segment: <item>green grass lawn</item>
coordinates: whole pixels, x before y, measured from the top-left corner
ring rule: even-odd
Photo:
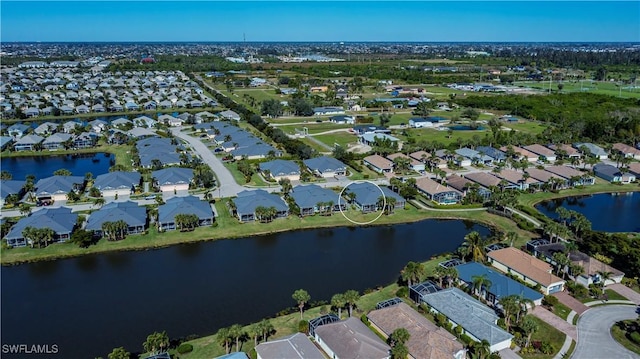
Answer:
[[[562,93],[579,92],[583,92],[594,93],[626,98],[640,98],[640,88],[635,89],[628,87],[630,85],[622,85],[621,89],[616,82],[606,82],[602,81],[598,82],[593,82],[585,80],[581,83],[580,81],[567,81],[563,82],[563,86]],[[529,87],[549,91],[549,81],[543,81],[539,82],[533,81],[520,81],[515,83],[516,85]],[[558,92],[558,83],[554,81],[551,85],[551,92]]]
[[[566,320],[571,311],[571,309],[565,305],[560,302],[553,306],[553,313],[565,320]]]
[[[331,134],[312,136],[316,139],[326,144],[331,147],[336,143],[345,148],[348,148],[348,144],[353,144],[357,143],[357,137],[353,134],[348,133],[344,132],[340,132],[338,133],[331,133]]]
[[[546,128],[546,126],[537,122],[525,121],[526,122],[512,123],[505,123],[503,126],[519,131],[536,135],[542,133]]]
[[[283,132],[290,134],[296,134],[295,129],[302,130],[305,126],[310,134],[314,134],[328,131],[332,130],[343,129],[348,129],[352,127],[351,125],[337,124],[329,122],[315,123],[317,122],[310,122],[303,125],[288,125],[278,126]]]
[[[630,340],[627,336],[627,332],[619,327],[617,324],[614,324],[610,330],[612,336],[616,341],[627,349],[635,353],[640,355],[640,345]],[[627,320],[623,323],[630,324],[634,320]]]
[[[270,183],[265,182],[259,174],[255,173],[251,176],[251,181],[247,183],[245,180],[245,176],[237,169],[237,163],[225,162],[224,165],[230,171],[236,182],[242,185],[264,186],[268,186]]]
[[[609,289],[605,289],[605,293],[608,297],[609,300],[627,300],[629,299],[621,295],[617,292],[613,290]]]
[[[439,142],[446,146],[453,143],[457,143],[459,139],[463,141],[467,141],[471,139],[475,136],[479,136],[479,138],[490,135],[490,131],[483,130],[469,131],[453,131],[450,137],[447,130],[443,131],[433,129],[424,128],[418,129],[412,129],[408,128],[404,131],[408,134],[403,136],[402,132],[394,134],[394,135],[405,141],[411,138],[417,142],[422,141]]]
[[[280,101],[286,100],[288,96],[280,95],[275,93],[275,89],[271,88],[263,87],[265,88],[252,88],[246,89],[238,88],[234,89],[234,93],[238,94],[244,101],[243,95],[246,94],[251,96],[257,100],[260,103],[265,100],[274,99]],[[260,107],[261,105],[257,106]]]
[[[519,353],[524,359],[542,359],[553,358],[555,355],[561,348],[564,343],[565,338],[565,334],[561,332],[557,329],[538,318],[532,315],[528,315],[538,324],[538,328],[532,336],[531,341],[549,342],[554,347],[554,353],[550,355],[540,354],[525,354]]]

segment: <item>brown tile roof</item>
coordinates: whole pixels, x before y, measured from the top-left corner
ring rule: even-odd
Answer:
[[[555,156],[555,155],[554,151],[539,144],[532,144],[534,145],[525,146],[524,149],[525,149],[536,154],[547,157],[551,157]]]
[[[405,303],[399,303],[399,304],[381,309],[372,311],[368,314],[368,318],[372,323],[383,331],[386,336],[389,336],[395,329],[404,328],[409,332],[410,336],[406,344],[410,354],[413,358],[428,359],[451,359],[457,353],[463,349],[463,345],[456,340],[454,336],[442,328],[435,325]]]
[[[637,176],[640,176],[640,163],[638,162],[633,162],[629,164],[629,171]]]
[[[430,194],[434,194],[453,191],[458,192],[456,189],[451,188],[446,185],[441,184],[427,177],[423,177],[416,180],[416,187],[422,191]]]
[[[386,158],[392,161],[397,158],[405,158],[409,160],[411,164],[411,165],[422,164],[422,162],[420,162],[402,153],[395,153],[387,156]]]
[[[498,186],[500,182],[500,179],[490,174],[483,172],[473,172],[475,173],[470,173],[463,175],[467,178],[485,187]]]
[[[594,275],[600,272],[611,272],[613,276],[617,276],[624,275],[624,272],[612,267],[611,266],[584,253],[579,251],[572,251],[569,256],[570,261],[574,264],[577,264],[583,267],[586,275]]]
[[[500,263],[544,286],[547,287],[554,283],[562,282],[562,279],[550,273],[552,268],[549,264],[513,247],[508,247],[501,249],[492,251],[487,254],[489,258],[491,258]]]
[[[367,162],[376,167],[382,169],[392,169],[393,165],[393,162],[379,155],[372,155],[364,158],[363,161]]]
[[[525,149],[516,146],[512,146],[513,149],[515,153],[519,154],[521,157],[525,157],[529,159],[537,160],[539,156]],[[506,146],[504,146],[499,149],[506,152],[509,148]]]
[[[493,173],[496,177],[507,180],[507,181],[512,183],[514,184],[518,184],[524,181],[523,174],[522,172],[518,172],[510,169],[503,169],[501,172],[497,173]],[[529,178],[524,182],[528,184],[534,183],[538,182]]]
[[[424,161],[427,161],[431,155],[431,154],[425,151],[418,151],[410,154],[409,156],[414,159],[422,162],[423,160],[423,155],[424,157]]]
[[[390,347],[384,342],[364,324],[357,318],[351,317],[347,319],[339,322],[322,325],[315,329],[315,333],[339,358],[353,358],[382,359],[389,358],[389,354]]]
[[[531,177],[539,181],[547,183],[551,178],[564,179],[564,178],[553,173],[535,168],[528,168],[526,171]]]
[[[620,143],[617,143],[613,144],[612,148],[626,155],[627,154],[631,154],[635,156],[639,156],[640,154],[640,150],[626,144]]]
[[[467,188],[474,182],[461,176],[457,175],[451,175],[446,178],[446,181],[449,186],[459,191],[464,192],[466,186]]]
[[[581,156],[581,154],[578,150],[567,144],[563,144],[559,145],[549,145],[548,147],[552,150],[557,151],[558,149],[563,150],[570,156]]]
[[[581,176],[584,174],[583,173],[571,167],[563,166],[550,166],[545,168],[546,171],[553,173],[566,179],[570,179],[572,177],[577,176]]]

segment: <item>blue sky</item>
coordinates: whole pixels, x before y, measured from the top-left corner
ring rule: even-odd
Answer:
[[[570,1],[566,2],[546,1],[419,1],[397,2],[369,1],[230,1],[226,2],[206,1],[183,2],[165,1],[69,1],[13,1],[1,0],[0,5],[0,40],[4,42],[26,41],[241,41],[245,33],[247,41],[421,41],[425,42],[448,41],[598,41],[603,42],[640,41],[640,1]]]

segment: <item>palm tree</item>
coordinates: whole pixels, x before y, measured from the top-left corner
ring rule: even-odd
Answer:
[[[394,213],[394,209],[397,201],[395,197],[391,197],[391,196],[387,198],[386,199],[386,204],[384,210],[387,214],[392,214]]]
[[[480,275],[472,276],[472,289],[478,297],[479,298],[480,298],[483,290],[488,292],[488,288],[491,287],[492,283],[489,279],[486,274],[484,274]]]
[[[472,355],[471,357],[475,359],[484,359],[488,358],[491,353],[490,347],[490,343],[485,339],[481,340],[483,341],[478,342],[474,342],[470,345],[471,353],[472,351]]]
[[[559,218],[562,222],[564,226],[567,226],[567,219],[568,221],[571,217],[571,213],[566,208],[562,207],[558,207],[555,211]]]
[[[246,333],[245,333],[242,328],[243,327],[238,324],[233,324],[229,329],[229,335],[232,340],[235,340],[236,347],[236,351],[240,351],[239,347],[241,339],[245,336]]]
[[[228,328],[220,328],[216,334],[216,339],[219,344],[225,348],[225,353],[229,355],[230,349],[230,347],[232,340],[230,336],[230,329]]]
[[[303,319],[303,310],[305,305],[311,298],[308,292],[303,289],[298,289],[300,290],[296,290],[293,294],[292,297],[298,304],[299,310],[300,308],[300,318]]]
[[[531,337],[539,328],[538,324],[537,323],[534,319],[529,316],[526,316],[523,321],[520,327],[525,334],[527,339],[526,338],[526,342],[525,347],[529,347],[531,341]]]
[[[349,317],[353,316],[352,315],[353,309],[356,305],[358,300],[360,299],[360,295],[358,291],[354,290],[348,290],[343,295],[349,310]]]
[[[450,267],[446,269],[446,278],[447,286],[449,287],[453,286],[453,285],[459,277],[459,273],[455,267]]]
[[[425,269],[421,263],[417,263],[410,260],[401,272],[401,278],[409,284],[407,285],[412,287],[413,283],[417,283],[421,279],[424,274]]]
[[[342,308],[346,305],[346,301],[344,295],[344,294],[339,293],[334,295],[333,295],[331,299],[331,303],[332,307],[334,307],[338,309],[338,316],[340,320],[341,318],[341,312]]]
[[[21,215],[26,216],[30,215],[32,211],[30,206],[25,203],[21,203],[19,207],[19,211]]]
[[[443,287],[443,279],[446,277],[448,268],[439,265],[434,269],[433,274],[433,276],[437,279],[438,283],[441,288]]]
[[[255,217],[261,222],[265,222],[265,221],[267,214],[267,208],[262,206],[258,206],[254,209]]]
[[[461,251],[465,258],[471,256],[472,260],[478,262],[484,262],[486,255],[484,247],[487,245],[486,240],[482,238],[479,232],[475,231],[472,231],[464,237],[465,241],[461,247]]]
[[[518,304],[517,295],[509,295],[499,299],[499,303],[502,308],[502,310],[505,320],[505,324],[507,328],[507,331],[509,331],[511,324],[511,318],[512,314],[517,313],[520,308]]]
[[[599,284],[604,287],[606,284],[606,282],[607,280],[611,280],[613,273],[609,271],[598,271],[597,274],[599,278],[600,279]]]
[[[275,329],[273,325],[269,320],[263,319],[258,325],[262,335],[263,339],[263,341],[266,341],[271,333],[273,333]]]

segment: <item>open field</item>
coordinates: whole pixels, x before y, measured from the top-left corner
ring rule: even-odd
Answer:
[[[332,147],[336,143],[343,147],[348,148],[348,144],[352,144],[356,143],[358,138],[353,134],[348,133],[344,132],[333,133],[329,134],[313,136],[316,139]]]
[[[513,123],[507,123],[503,124],[503,127],[507,127],[517,131],[520,131],[531,134],[536,135],[541,133],[545,130],[546,126],[540,123],[529,121]]]
[[[617,97],[628,98],[640,98],[640,84],[635,88],[631,85],[625,85],[619,86],[619,84],[615,82],[610,82],[585,80],[581,82],[579,81],[568,81],[562,82],[563,86],[562,93],[579,92],[584,92],[608,95]],[[549,81],[521,81],[513,83],[518,86],[535,88],[545,90],[549,90]],[[558,82],[554,81],[551,85],[551,92],[558,92]]]
[[[424,140],[424,141],[437,142],[441,143],[446,146],[453,143],[457,143],[458,139],[465,141],[472,139],[475,136],[483,137],[490,134],[490,131],[485,130],[465,131],[453,131],[450,137],[449,136],[448,131],[437,130],[433,129],[406,129],[407,135],[397,134],[398,137],[406,141],[410,138],[414,139],[417,142]]]

